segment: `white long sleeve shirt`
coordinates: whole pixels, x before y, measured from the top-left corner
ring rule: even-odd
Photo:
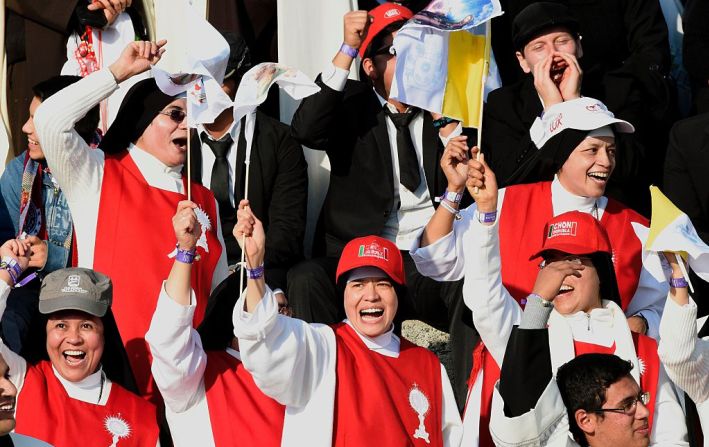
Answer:
[[[705,437],[705,446],[709,446],[709,338],[697,338],[697,305],[691,298],[689,303],[681,306],[668,296],[660,327],[660,340],[658,350],[659,356],[667,371],[668,375],[695,403]]]
[[[461,211],[461,219],[454,222],[452,231],[432,244],[425,247],[420,247],[420,235],[411,249],[410,253],[420,273],[439,281],[455,281],[476,274],[475,259],[476,255],[471,246],[471,240],[476,237],[472,229],[474,223],[478,220],[476,203]],[[663,301],[669,290],[660,261],[655,253],[647,254],[644,258],[637,289],[626,311],[626,315],[631,316],[640,313],[648,320],[648,336],[658,338],[658,329],[663,306]],[[597,218],[601,220],[608,201],[605,196],[597,199],[576,196],[565,190],[556,177],[551,185],[551,196],[554,216],[573,210],[590,213],[597,208]],[[644,246],[649,228],[633,224],[633,229]],[[501,211],[505,195],[505,189],[500,189],[498,196],[498,221],[501,217]]]
[[[76,231],[78,255],[78,266],[92,268],[94,261],[94,251],[104,169],[104,151],[90,148],[74,129],[75,123],[89,112],[94,106],[107,97],[119,87],[108,67],[104,68],[63,89],[44,101],[37,110],[34,117],[34,123],[45,157],[67,200]],[[152,155],[132,144],[128,149],[131,157],[150,186],[172,192],[183,193],[183,186],[181,174],[182,166],[170,167],[165,165]],[[217,234],[223,251],[215,269],[212,280],[212,291],[228,274],[226,256],[219,219],[217,219]]]
[[[464,284],[464,301],[473,313],[473,320],[483,342],[498,365],[502,364],[507,343],[514,325],[519,325],[523,310],[503,285],[501,276],[498,222],[486,227],[475,218],[471,220],[464,237],[467,268]],[[564,316],[553,310],[549,322],[549,337],[553,371],[575,356],[573,345],[574,340],[606,346],[616,345],[616,354],[636,365],[633,373],[638,384],[640,367],[631,335],[622,311],[615,303],[603,301],[604,307],[592,310],[589,314],[582,312]],[[688,446],[686,427],[683,422],[684,415],[676,393],[663,368],[659,372],[653,427],[651,438],[652,445],[663,446]],[[469,392],[468,405],[464,421],[464,445],[477,445],[479,429],[478,424],[482,382],[482,373]]]
[[[263,392],[287,406],[283,435],[283,446],[332,446],[333,415],[336,379],[336,339],[333,331],[329,326],[312,324],[279,315],[277,302],[271,290],[267,289],[266,293],[253,314],[244,311],[244,295],[236,304],[233,314],[235,333],[238,339],[244,366],[251,372],[255,382]],[[449,380],[441,364],[442,396],[442,427],[444,446],[459,446],[462,435],[462,426]],[[398,357],[400,340],[391,331],[374,339],[366,337],[355,331],[369,349],[380,355]]]

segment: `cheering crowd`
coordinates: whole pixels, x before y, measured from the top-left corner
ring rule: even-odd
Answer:
[[[649,251],[650,184],[656,184],[690,220],[700,238],[709,244],[709,114],[706,106],[709,10],[702,0],[501,0],[505,15],[492,19],[494,64],[502,85],[487,95],[481,129],[466,128],[456,119],[402,103],[391,96],[397,61],[396,33],[428,2],[366,2],[344,15],[341,47],[313,82],[320,90],[302,100],[288,126],[273,118],[267,102],[250,122],[226,108],[211,122],[188,127],[186,94],[167,94],[149,71],[172,51],[168,40],[153,40],[150,0],[105,0],[86,1],[6,0],[5,42],[10,129],[16,156],[5,166],[0,185],[0,446],[330,446],[709,446],[709,346],[707,271],[693,271],[681,246]],[[232,101],[250,68],[275,56],[262,47],[275,36],[275,26],[253,27],[270,8],[222,0],[209,2],[206,15],[230,49],[221,88]],[[303,147],[326,153],[330,163],[329,185],[316,225],[313,247],[304,247],[309,178]],[[451,335],[448,371],[435,354],[401,336],[403,320],[420,320]],[[684,11],[684,46],[680,55],[671,52],[670,3]],[[673,74],[682,57],[692,86],[683,90]],[[57,39],[63,53],[45,55]],[[232,12],[240,32],[226,25]]]

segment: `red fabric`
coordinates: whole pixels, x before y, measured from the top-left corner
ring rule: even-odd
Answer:
[[[649,426],[651,431],[653,425],[655,405],[657,394],[660,366],[660,362],[657,350],[657,343],[653,338],[636,333],[632,333],[633,338],[638,358],[641,363],[640,386],[642,390],[650,392],[650,400],[647,407],[650,412],[649,419]]]
[[[248,446],[277,447],[281,444],[285,407],[262,393],[255,384],[251,375],[243,366],[241,362],[225,351],[208,351],[204,382],[213,435],[216,447],[240,445]]]
[[[16,432],[39,439],[57,447],[83,445],[112,446],[113,437],[106,427],[106,418],[113,417],[122,419],[130,428],[130,435],[119,439],[118,445],[122,447],[135,446],[140,447],[155,446],[158,439],[158,430],[155,407],[140,397],[129,392],[116,383],[112,383],[109,397],[105,406],[83,402],[69,397],[64,388],[54,374],[50,362],[42,361],[35,366],[29,364],[24,384],[18,397],[16,415]]]
[[[374,353],[366,346],[352,328],[342,323],[333,326],[337,342],[337,380],[334,414],[333,446],[361,446],[374,445],[378,447],[413,446],[439,447],[443,445],[442,425],[442,403],[441,368],[437,357],[426,349],[416,346],[402,338],[399,357],[394,358]],[[424,417],[425,432],[429,434],[429,444],[423,439],[413,437],[420,424],[418,415],[409,402],[410,394],[416,386],[426,397],[429,407]]]
[[[475,382],[479,373],[484,372],[481,393],[479,431],[479,447],[493,447],[495,446],[488,428],[490,423],[492,398],[495,383],[499,380],[501,370],[482,342],[479,342],[473,353],[473,369],[468,381],[468,389],[471,389]]]
[[[610,347],[605,347],[601,345],[574,340],[574,344],[575,356],[579,356],[585,354],[595,353],[600,354],[615,354],[616,348],[615,341]]]
[[[154,312],[162,283],[167,277],[174,261],[166,256],[174,249],[175,239],[172,221],[178,202],[186,199],[185,195],[166,191],[149,186],[126,150],[121,154],[106,157],[98,217],[94,255],[94,269],[109,276],[113,284],[113,298],[112,309],[141,394],[155,402],[160,402],[159,393],[151,377],[150,368],[151,358],[147,344],[144,339]],[[215,202],[212,193],[200,185],[192,183],[192,198],[210,217],[212,228],[207,235],[209,252],[198,249],[201,259],[195,262],[192,272],[192,287],[197,296],[197,306],[193,322],[196,327],[203,319],[211,286],[213,272],[222,251],[216,232],[218,219]]]
[[[551,194],[551,182],[540,182],[532,184],[511,186],[506,189],[499,222],[502,276],[503,283],[513,297],[523,305],[523,301],[532,289],[537,276],[540,259],[528,260],[542,248],[545,224],[553,217],[553,210]],[[621,297],[621,308],[625,310],[636,291],[642,266],[642,246],[630,223],[635,222],[648,226],[649,222],[640,215],[616,201],[609,199],[600,222],[607,232],[613,248],[613,257],[616,276]]]

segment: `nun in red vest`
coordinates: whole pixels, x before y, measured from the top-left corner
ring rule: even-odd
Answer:
[[[163,42],[134,42],[129,44],[116,62],[89,75],[43,102],[35,113],[34,122],[46,159],[68,202],[76,231],[78,265],[103,272],[112,278],[115,298],[113,310],[120,333],[126,347],[141,394],[156,402],[160,399],[150,376],[150,356],[144,338],[156,305],[157,293],[171,268],[175,244],[170,219],[178,202],[187,198],[187,179],[181,172],[185,161],[188,132],[186,121],[186,99],[165,95],[152,78],[139,81],[126,94],[116,117],[97,150],[91,150],[73,129],[75,123],[89,110],[116,90],[121,82],[146,71],[159,60],[164,50]],[[193,322],[197,326],[203,318],[209,293],[228,275],[215,198],[208,189],[193,183],[191,189],[192,201],[196,203],[202,238],[196,249],[200,258],[192,272],[192,285],[199,299]]]
[[[232,314],[238,297],[239,275],[233,274],[217,287],[210,298],[204,320],[196,330],[191,326],[198,299],[191,287],[191,272],[195,258],[189,254],[194,248],[200,235],[198,222],[194,212],[196,205],[192,202],[184,201],[179,204],[173,220],[174,232],[178,245],[178,251],[171,272],[160,291],[156,309],[146,339],[153,355],[152,372],[166,406],[166,416],[175,447],[245,446],[276,447],[281,446],[285,407],[264,394],[255,384],[253,379],[241,362],[241,356],[232,323]]]
[[[72,446],[88,441],[91,445],[140,446],[159,445],[155,407],[130,390],[135,391],[135,384],[130,373],[128,362],[111,310],[112,290],[111,280],[103,274],[85,268],[68,268],[55,271],[45,277],[40,291],[39,310],[46,318],[46,357],[36,362],[30,362],[13,352],[0,341],[0,354],[8,366],[10,379],[17,389],[16,401],[11,402],[16,418],[15,432],[36,438],[57,447]],[[28,243],[23,240],[11,240],[0,246],[0,315],[4,311],[9,291],[28,264],[30,251]]]
[[[494,183],[495,199],[483,207],[479,199],[491,185],[487,181],[495,175],[484,161],[484,154],[477,160],[477,147],[469,155],[467,149],[450,143],[440,161],[447,178],[449,192],[461,192],[466,187],[477,203],[460,211],[457,204],[446,199],[436,211],[412,249],[411,254],[420,273],[445,282],[477,276],[476,253],[473,248],[478,246],[473,228],[478,223],[496,223],[499,227],[502,283],[517,303],[524,306],[529,292],[533,288],[538,270],[538,262],[530,258],[541,249],[543,241],[542,227],[553,217],[569,211],[579,211],[593,216],[607,232],[613,250],[614,270],[619,291],[619,306],[626,315],[631,331],[657,337],[662,308],[669,289],[659,258],[656,254],[643,255],[642,246],[649,230],[647,219],[620,203],[603,195],[609,178],[615,169],[615,133],[633,132],[632,124],[618,119],[598,100],[586,97],[551,105],[529,131],[539,151],[520,170],[518,180],[537,182],[511,186],[500,190]],[[478,374],[481,365],[490,354],[480,343],[473,354],[474,367],[469,382],[469,390],[481,388],[484,374]],[[492,446],[492,440],[485,424],[478,427],[474,445]]]
[[[265,283],[263,265],[265,242],[263,227],[244,200],[239,204],[238,221],[234,230],[237,241],[245,241],[247,289],[233,309],[234,333],[238,339],[242,362],[262,391],[287,407],[282,440],[282,446],[342,446],[346,445],[411,446],[458,446],[462,435],[462,427],[450,383],[444,368],[434,354],[396,335],[393,324],[398,306],[398,297],[404,291],[405,279],[400,251],[391,241],[375,236],[356,238],[345,246],[337,268],[336,281],[344,297],[345,321],[331,326],[311,324],[279,314],[276,298]]]

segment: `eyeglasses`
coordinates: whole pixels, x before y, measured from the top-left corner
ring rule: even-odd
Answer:
[[[392,56],[396,56],[396,50],[394,46],[392,45],[387,45],[373,52],[373,56],[382,55]]]
[[[630,416],[634,415],[637,409],[637,403],[641,402],[645,405],[649,404],[650,398],[650,392],[642,392],[637,396],[629,400],[625,401],[622,407],[618,408],[602,408],[591,410],[589,411],[598,413],[605,412],[611,412],[624,414]]]
[[[170,117],[171,120],[178,124],[182,122],[186,116],[186,112],[180,109],[169,109],[171,110],[157,112],[160,114],[166,115]]]

